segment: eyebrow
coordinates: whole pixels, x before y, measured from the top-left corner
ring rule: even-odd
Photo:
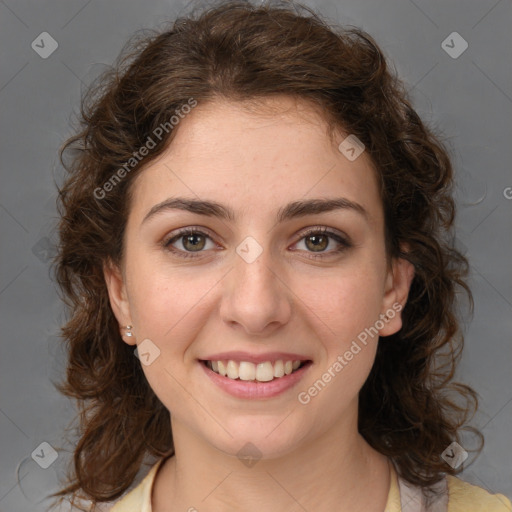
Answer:
[[[301,200],[292,202],[279,209],[276,217],[278,222],[282,222],[296,218],[314,214],[318,214],[340,210],[346,210],[353,211],[361,215],[368,221],[368,213],[363,206],[356,202],[341,197],[341,198]],[[223,220],[234,222],[237,217],[235,213],[231,208],[214,201],[201,200],[178,197],[167,199],[153,206],[145,216],[141,224],[161,213],[172,210],[180,210],[206,216],[216,217]]]

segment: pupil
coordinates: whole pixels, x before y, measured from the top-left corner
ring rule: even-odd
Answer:
[[[199,250],[203,248],[204,246],[204,240],[203,243],[197,241],[197,238],[201,238],[201,235],[193,234],[191,235],[187,235],[185,238],[185,248],[190,243],[192,248],[199,249]]]
[[[327,245],[326,243],[327,239],[324,235],[311,235],[308,239],[313,242],[313,248],[315,248],[315,253],[316,251],[317,253],[316,249],[320,248],[321,250],[325,249]],[[323,239],[323,244],[319,241]]]

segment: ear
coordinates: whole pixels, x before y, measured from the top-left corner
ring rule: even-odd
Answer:
[[[110,261],[104,263],[103,268],[104,277],[108,291],[111,307],[118,322],[119,322],[120,332],[125,342],[130,345],[136,345],[133,335],[126,335],[127,331],[126,327],[131,325],[131,317],[128,298],[124,278],[121,269],[116,265]]]
[[[385,290],[385,294],[383,298],[383,307],[380,317],[380,324],[384,324],[383,328],[379,330],[379,336],[387,336],[397,333],[402,327],[402,311],[405,306],[408,296],[411,284],[415,273],[413,264],[402,258],[394,258],[392,262],[386,278]]]

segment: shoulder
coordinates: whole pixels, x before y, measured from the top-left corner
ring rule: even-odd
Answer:
[[[108,512],[151,512],[151,495],[156,474],[164,459],[162,458],[155,464],[153,466],[148,473],[136,487],[129,491],[118,501],[113,504],[112,508],[107,509]]]
[[[509,499],[502,494],[491,494],[486,490],[478,486],[473,485],[449,474],[447,479],[449,499],[447,512],[512,512],[512,505]]]

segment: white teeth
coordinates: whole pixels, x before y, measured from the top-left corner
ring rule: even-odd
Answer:
[[[257,371],[256,373],[256,368],[254,364],[250,362],[240,362],[239,367],[238,373],[241,380],[254,380],[256,377]]]
[[[208,361],[207,366],[220,375],[230,378],[234,380],[239,379],[245,381],[253,381],[268,382],[276,378],[280,378],[291,373],[300,367],[301,361],[297,360],[293,361],[289,360],[288,361],[278,360],[273,364],[269,361],[264,362],[257,364],[250,362],[242,361],[239,363],[233,360],[225,361]]]
[[[227,376],[227,371],[226,366],[223,361],[217,361],[218,365],[218,373],[223,376]]]
[[[262,363],[259,363],[256,368],[256,380],[260,381],[265,382],[273,380],[274,376],[274,370],[271,362],[266,362]]]
[[[239,366],[235,361],[229,360],[227,364],[227,376],[232,379],[237,379],[239,376]]]
[[[284,376],[284,364],[282,360],[277,360],[274,366],[274,377],[279,378]]]

